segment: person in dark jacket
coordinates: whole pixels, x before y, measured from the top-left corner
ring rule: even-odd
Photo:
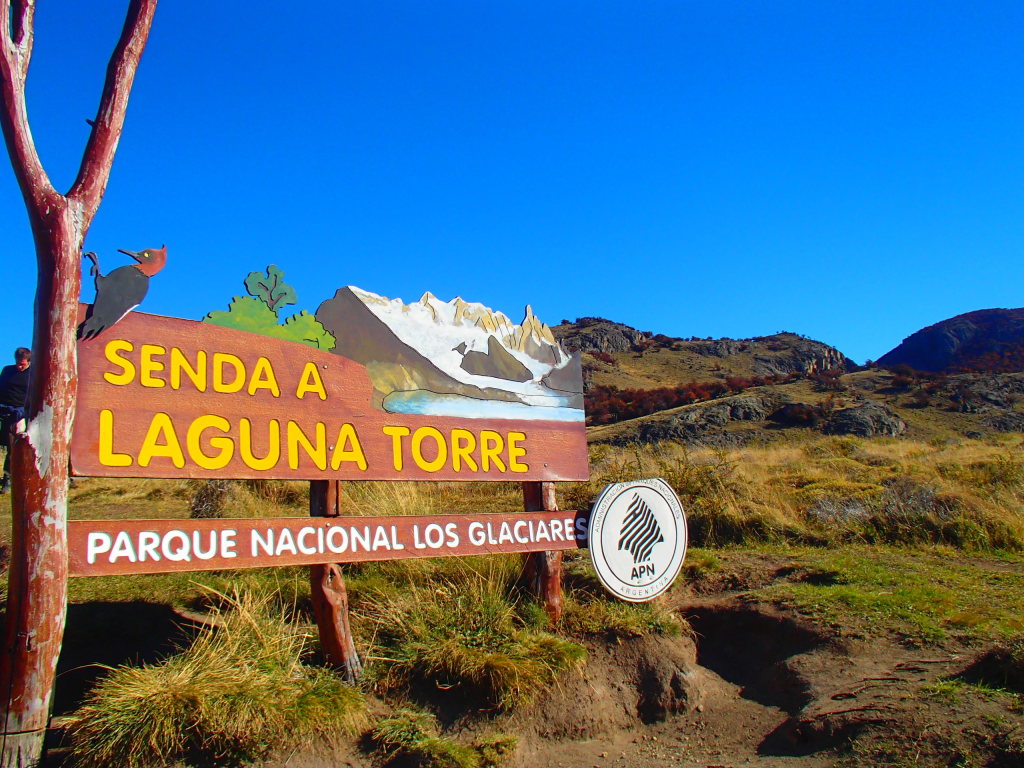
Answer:
[[[0,436],[6,449],[0,493],[6,493],[10,484],[10,470],[11,436],[15,427],[24,417],[27,400],[30,376],[31,350],[20,346],[14,352],[15,364],[0,369]]]

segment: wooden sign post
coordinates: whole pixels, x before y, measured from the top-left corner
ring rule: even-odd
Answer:
[[[328,662],[342,671],[346,680],[352,684],[362,675],[362,666],[357,653],[349,622],[347,592],[340,568],[336,563],[322,563],[311,566],[310,575],[312,602],[317,622],[319,638],[323,654]],[[310,483],[310,515],[316,517],[340,517],[338,481],[317,480]]]
[[[561,580],[562,552],[557,550],[544,550],[527,554],[524,566],[524,583],[544,606],[549,618],[554,622],[559,622],[562,614],[562,595]],[[528,482],[523,484],[524,508],[527,512],[538,511],[557,511],[557,505],[554,486],[551,482]]]

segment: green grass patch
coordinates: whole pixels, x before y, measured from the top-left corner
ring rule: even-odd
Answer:
[[[680,635],[685,625],[684,621],[658,601],[643,603],[628,603],[591,594],[585,591],[575,590],[565,594],[563,605],[563,625],[566,632],[579,636],[600,636],[612,641],[654,634],[672,636]]]
[[[514,750],[517,744],[517,737],[506,734],[499,734],[488,737],[473,744],[465,744],[441,735],[436,719],[428,713],[411,709],[400,709],[391,716],[380,721],[371,731],[370,738],[387,761],[426,768],[495,768],[503,763]]]
[[[669,609],[662,600],[639,603],[629,603],[610,596],[597,577],[588,555],[584,553],[567,554],[563,562],[563,581],[565,586],[561,629],[568,634],[579,637],[602,637],[608,640],[618,640],[655,634],[660,635],[677,636],[689,628],[683,619]]]
[[[934,642],[953,636],[969,639],[1001,639],[1024,631],[1024,556],[1004,554],[1003,560],[1018,567],[985,568],[949,547],[925,551],[878,547],[853,546],[837,550],[812,550],[786,551],[795,562],[818,577],[795,582],[778,582],[753,592],[759,597],[789,604],[814,619],[863,636],[892,631],[916,642]]]

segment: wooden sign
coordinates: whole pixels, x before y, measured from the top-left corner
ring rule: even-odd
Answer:
[[[347,287],[321,305],[315,316],[302,311],[280,324],[276,312],[283,296],[272,293],[234,300],[228,312],[214,312],[202,322],[132,312],[94,337],[79,340],[78,411],[71,446],[72,472],[84,476],[378,480],[493,480],[516,481],[586,480],[588,469],[579,360],[566,354],[528,309],[522,325],[514,325],[502,314],[457,300],[442,303],[428,294],[412,306]]]
[[[152,573],[373,561],[411,558],[563,550],[586,546],[587,520],[576,512],[546,511],[503,514],[363,517],[190,520],[134,520],[72,521],[68,523],[69,576]]]

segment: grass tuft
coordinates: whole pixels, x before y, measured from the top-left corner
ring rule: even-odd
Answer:
[[[366,723],[362,695],[325,670],[305,666],[301,662],[308,634],[269,608],[269,598],[248,593],[223,599],[231,607],[216,612],[215,627],[204,628],[189,647],[159,663],[140,667],[117,667],[97,685],[74,717],[70,728],[76,764],[85,768],[116,765],[128,768],[153,768],[202,755],[224,766],[263,758],[275,750],[321,738],[334,739],[354,733]]]
[[[517,744],[516,736],[499,734],[488,737],[473,745],[467,745],[441,735],[435,718],[430,713],[409,709],[400,709],[391,717],[382,720],[371,730],[370,737],[388,761],[427,768],[498,768],[514,750]]]
[[[478,576],[462,580],[440,579],[429,586],[411,585],[401,593],[390,592],[367,601],[365,608],[374,622],[383,659],[382,680],[387,687],[397,687],[420,681],[446,688],[457,688],[491,706],[508,711],[530,700],[538,691],[555,681],[558,671],[581,665],[586,653],[581,646],[530,626],[519,613],[504,583]]]

